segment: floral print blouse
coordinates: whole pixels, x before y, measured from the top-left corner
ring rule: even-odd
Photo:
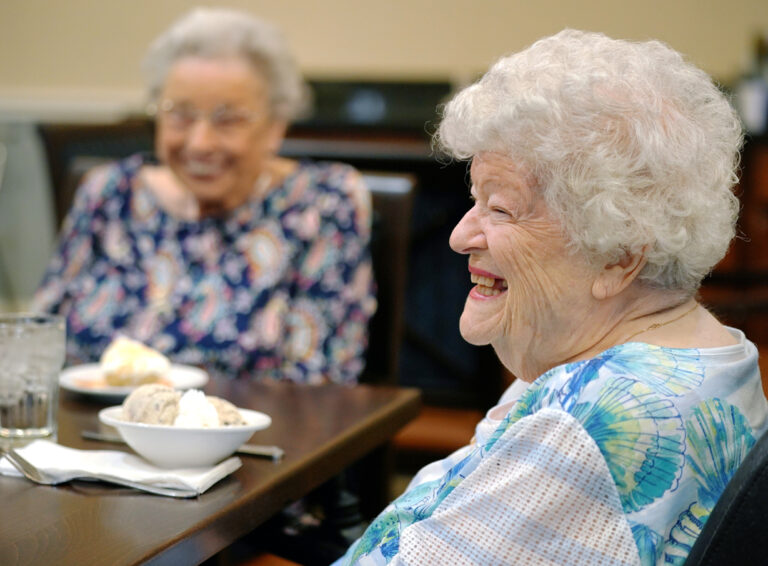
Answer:
[[[33,301],[36,309],[66,316],[68,365],[97,361],[110,341],[119,333],[137,339],[168,355],[173,362],[203,367],[214,377],[288,380],[308,383],[355,382],[364,365],[368,321],[376,307],[369,249],[371,207],[369,194],[358,172],[344,164],[303,162],[283,183],[263,198],[249,200],[224,217],[207,217],[197,221],[179,220],[164,211],[138,172],[150,158],[139,154],[120,162],[97,168],[86,177],[64,222],[58,247]]]
[[[611,348],[593,359],[555,367],[511,399],[503,397],[499,406],[509,407],[504,418],[494,419],[494,408],[477,427],[476,442],[421,470],[401,496],[388,506],[337,564],[376,565],[487,564],[682,565],[729,479],[768,424],[768,409],[757,364],[757,348],[740,332],[732,329],[737,345],[702,349],[677,349],[632,342]]]

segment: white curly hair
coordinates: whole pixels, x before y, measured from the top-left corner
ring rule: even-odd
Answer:
[[[146,77],[150,99],[154,101],[159,96],[171,67],[180,59],[187,56],[218,57],[241,57],[248,62],[263,76],[270,88],[270,106],[273,118],[291,121],[305,113],[310,102],[309,90],[300,72],[282,32],[272,24],[244,12],[223,8],[195,8],[177,20],[151,44],[145,56],[142,67]]]
[[[739,205],[733,192],[743,135],[739,117],[709,76],[659,41],[635,42],[611,39],[603,34],[566,30],[538,41],[525,50],[499,60],[480,80],[458,93],[446,106],[435,138],[436,146],[455,158],[468,159],[482,151],[501,152],[530,170],[549,208],[559,220],[572,248],[584,254],[596,268],[615,262],[625,254],[645,251],[647,263],[638,278],[653,286],[693,294],[717,262],[724,256],[734,235]]]

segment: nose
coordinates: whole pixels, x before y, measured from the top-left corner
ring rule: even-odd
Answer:
[[[456,252],[462,254],[468,254],[479,249],[484,249],[487,245],[485,236],[482,228],[480,214],[476,204],[467,212],[455,227],[451,234],[449,241],[450,247]]]
[[[188,149],[195,151],[206,151],[212,149],[215,145],[217,141],[217,135],[212,125],[208,119],[202,118],[198,118],[188,129],[185,142]]]

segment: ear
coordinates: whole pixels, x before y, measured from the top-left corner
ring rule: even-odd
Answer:
[[[647,263],[647,259],[645,254],[647,247],[644,246],[639,253],[631,254],[626,251],[618,262],[606,265],[601,271],[593,283],[592,288],[592,294],[595,299],[601,300],[618,295],[633,282]]]

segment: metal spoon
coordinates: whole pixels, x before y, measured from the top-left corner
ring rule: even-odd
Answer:
[[[261,457],[265,457],[270,458],[275,461],[278,461],[284,457],[284,450],[277,446],[260,445],[250,444],[243,444],[235,451],[238,453]],[[124,439],[117,435],[88,430],[83,430],[80,435],[86,439],[110,442],[114,443],[125,444]]]

